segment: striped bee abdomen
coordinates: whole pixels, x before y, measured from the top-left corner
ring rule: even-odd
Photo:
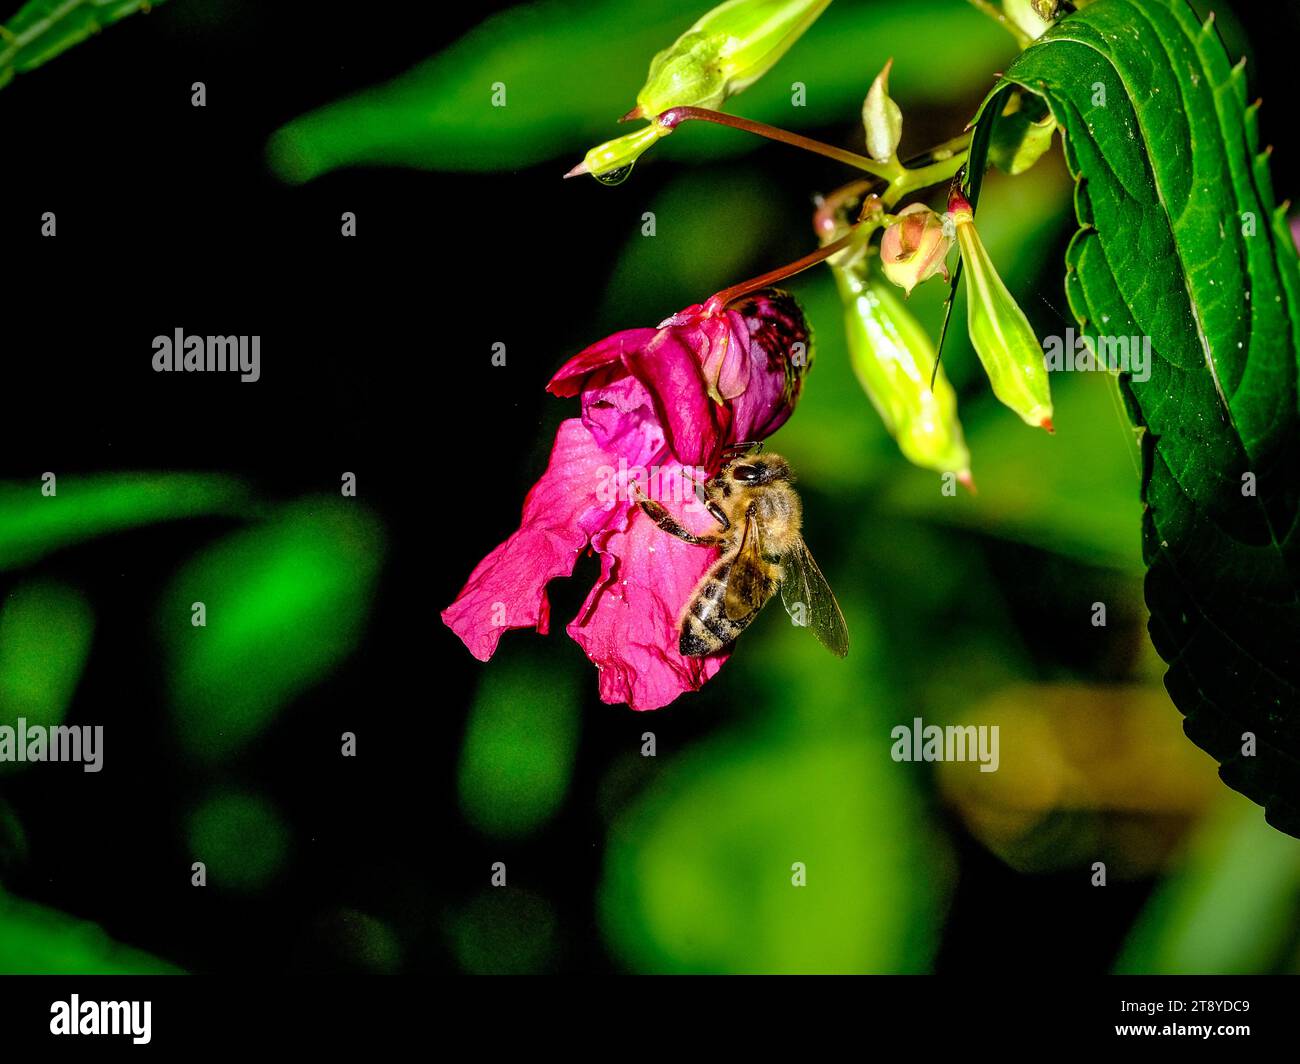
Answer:
[[[757,613],[756,609],[740,619],[728,617],[724,605],[724,595],[733,562],[733,558],[723,558],[714,564],[701,580],[685,610],[680,627],[679,652],[685,656],[703,656],[720,651],[735,639],[749,624]]]

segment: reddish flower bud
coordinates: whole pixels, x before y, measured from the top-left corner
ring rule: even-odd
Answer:
[[[943,221],[938,214],[923,204],[915,203],[900,212],[899,221],[886,229],[881,241],[881,264],[886,277],[909,295],[915,286],[938,273],[947,280],[949,275],[945,261],[953,240],[944,233]]]

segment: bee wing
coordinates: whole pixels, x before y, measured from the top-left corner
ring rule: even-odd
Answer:
[[[728,574],[723,603],[726,615],[729,619],[738,620],[749,616],[762,606],[771,596],[775,589],[772,584],[769,565],[762,557],[761,535],[758,523],[748,513],[741,543],[734,557]]]
[[[848,649],[848,634],[844,618],[833,593],[807,547],[801,539],[782,559],[785,574],[781,586],[782,602],[796,625],[810,626],[825,647],[839,657],[844,657]]]

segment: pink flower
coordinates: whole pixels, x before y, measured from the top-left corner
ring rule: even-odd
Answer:
[[[717,527],[696,501],[690,481],[715,472],[728,445],[763,439],[782,425],[793,410],[811,354],[808,332],[799,308],[788,294],[766,290],[726,310],[715,300],[685,309],[654,328],[624,330],[588,348],[565,364],[547,386],[557,396],[581,395],[582,415],[560,424],[548,467],[525,500],[520,529],[482,560],[442,618],[480,661],[489,659],[505,629],[531,627],[544,634],[549,631],[548,581],[571,574],[578,557],[589,546],[601,555],[601,576],[568,630],[600,672],[601,700],[653,710],[698,687],[719,670],[725,657],[687,658],[678,652],[678,621],[695,587],[718,553],[664,533],[639,509],[630,481],[664,504],[686,527],[701,533]]]

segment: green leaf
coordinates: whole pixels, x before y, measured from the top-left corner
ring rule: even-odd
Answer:
[[[949,888],[947,863],[906,777],[881,755],[874,739],[819,736],[811,741],[804,732],[775,743],[771,734],[727,734],[672,761],[662,778],[616,820],[611,831],[600,898],[601,921],[612,949],[631,971],[662,973],[862,973],[927,971],[932,963],[936,930]]]
[[[1196,828],[1179,869],[1160,883],[1134,924],[1114,967],[1119,974],[1258,974],[1288,963],[1290,933],[1296,922],[1300,881],[1300,852],[1291,840],[1269,830],[1244,800],[1224,793],[1224,804]]]
[[[310,497],[278,510],[266,523],[223,539],[188,562],[165,593],[159,623],[170,661],[170,693],[185,746],[196,755],[216,761],[233,753],[267,729],[284,705],[336,668],[361,639],[386,540],[380,522],[368,509],[323,497]]]
[[[653,58],[708,9],[708,0],[664,0],[651,4],[631,4],[621,0],[548,0],[511,9],[487,20],[449,48],[394,80],[296,118],[274,135],[268,147],[271,166],[286,181],[303,182],[343,166],[390,165],[460,171],[511,169],[572,155],[575,162],[587,148],[625,131],[615,120],[632,106]],[[967,5],[948,0],[859,0],[833,4],[773,70],[735,102],[737,113],[792,129],[856,118],[874,71],[892,54],[891,92],[905,107],[925,102],[958,100],[987,83],[988,74],[1012,49],[1001,29]],[[694,128],[677,133],[655,148],[655,156],[696,157],[749,150],[762,142],[731,130]],[[805,101],[795,106],[791,86],[797,81],[805,86]],[[492,106],[494,84],[505,86],[504,106]]]
[[[111,24],[138,11],[147,11],[164,0],[30,0],[0,30],[0,87],[5,86],[18,72],[25,72],[39,66]]]
[[[512,649],[505,660],[483,674],[467,723],[458,774],[460,805],[467,819],[480,830],[500,838],[516,838],[530,834],[558,811],[570,784],[580,730],[578,672],[573,662],[551,650],[546,652]]]
[[[63,722],[89,653],[94,625],[93,611],[83,596],[67,585],[45,582],[25,582],[9,592],[0,605],[0,725],[15,726],[20,718],[35,726],[54,727]],[[0,764],[2,773],[9,764]]]
[[[1248,107],[1243,67],[1233,67],[1210,19],[1202,25],[1184,0],[1100,0],[1061,22],[1011,64],[1004,79],[1043,96],[1064,130],[1067,163],[1077,182],[1075,204],[1081,227],[1067,253],[1067,293],[1074,316],[1091,335],[1150,337],[1152,352],[1149,380],[1123,374],[1120,382],[1131,419],[1144,430],[1143,541],[1151,639],[1169,666],[1165,684],[1184,715],[1186,735],[1221,762],[1222,779],[1264,807],[1272,825],[1300,836],[1300,570],[1297,351],[1300,346],[1300,272],[1294,245],[1273,197],[1266,153],[1259,152],[1256,106]],[[971,176],[982,173],[989,128],[1005,83],[986,99],[972,153]],[[1242,753],[1249,734],[1259,744],[1253,755]]]
[[[0,482],[0,570],[30,563],[48,553],[89,539],[158,522],[209,515],[249,516],[255,511],[246,486],[236,478],[218,474],[114,473],[85,476],[63,475],[52,481]]]
[[[989,147],[989,159],[998,168],[1013,176],[1017,176],[1034,165],[1051,144],[1056,125],[1045,102],[1033,94],[1012,94],[1007,106],[1010,110],[999,112],[999,120],[994,125],[992,138]]]
[[[242,892],[255,892],[266,887],[284,867],[290,846],[290,830],[282,815],[270,801],[259,795],[230,790],[209,795],[188,817],[187,838],[191,854],[205,865],[205,882],[218,890],[227,889]]]
[[[180,970],[156,957],[114,941],[99,925],[26,901],[0,890],[0,971],[9,974],[68,974],[85,975],[180,974]]]

